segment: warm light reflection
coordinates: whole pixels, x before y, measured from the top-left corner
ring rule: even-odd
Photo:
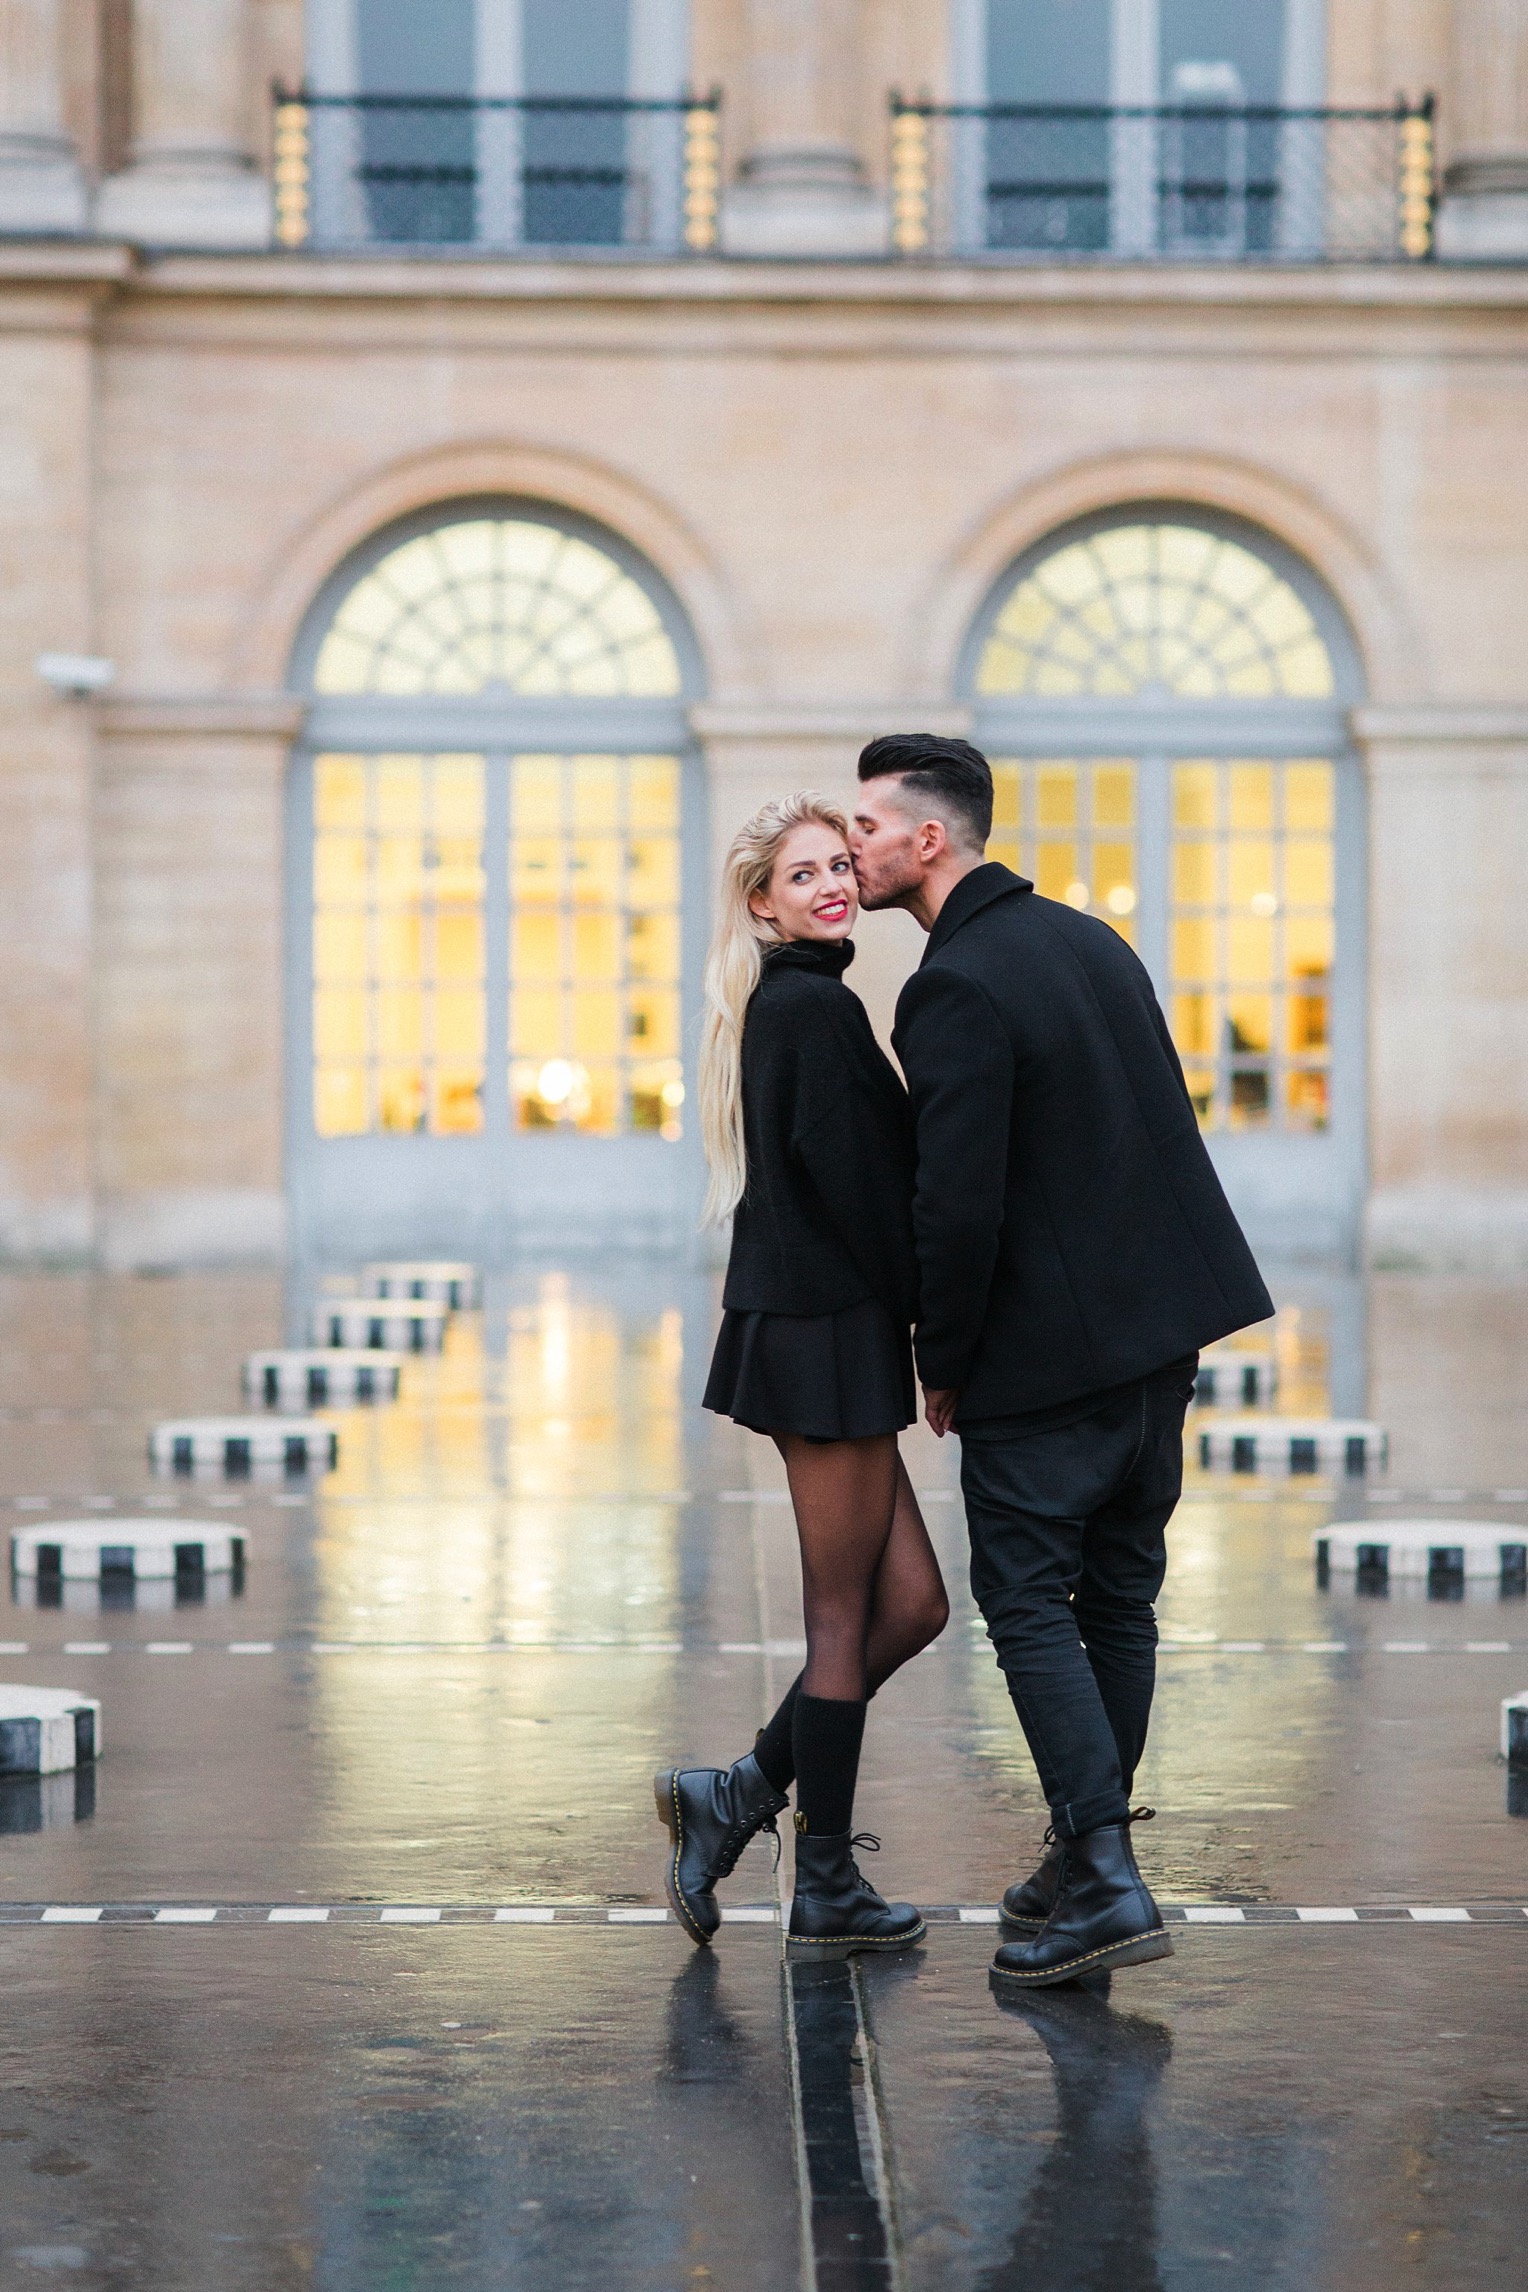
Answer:
[[[336,1640],[595,1641],[667,1632],[677,1578],[675,1493],[683,1486],[680,1383],[683,1349],[681,1318],[673,1308],[632,1315],[573,1294],[566,1276],[548,1274],[533,1301],[510,1312],[503,1354],[485,1353],[482,1313],[456,1315],[440,1357],[409,1358],[397,1406],[339,1412],[340,1463],[319,1497],[320,1636]]]

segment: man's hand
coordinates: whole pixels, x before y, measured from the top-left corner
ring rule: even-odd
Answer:
[[[959,1397],[959,1388],[938,1390],[924,1387],[926,1422],[939,1438],[943,1438],[951,1427]]]

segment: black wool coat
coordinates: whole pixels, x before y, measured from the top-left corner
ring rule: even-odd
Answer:
[[[878,1297],[903,1330],[911,1323],[917,1285],[911,1223],[913,1158],[911,1120],[905,1089],[876,1040],[864,1007],[841,977],[853,957],[852,943],[793,942],[770,952],[746,1016],[741,1052],[748,1186],[735,1217],[723,1302],[728,1309],[817,1317]]]
[[[926,1386],[959,1389],[958,1423],[1045,1408],[1131,1381],[1273,1312],[1273,1304],[1209,1159],[1162,1012],[1143,964],[1108,925],[1035,894],[1030,882],[989,862],[959,881],[938,915],[921,964],[899,997],[893,1041],[912,1095],[918,1147],[914,1223],[921,1281],[915,1355]]]

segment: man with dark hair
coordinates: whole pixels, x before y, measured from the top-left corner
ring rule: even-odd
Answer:
[[[893,1038],[915,1106],[918,1158],[914,1220],[921,1280],[915,1350],[934,1432],[959,1428],[974,1589],[1051,1808],[1051,1835],[1039,1869],[1003,1897],[1004,1927],[1021,1938],[999,1949],[992,1972],[1003,1987],[1030,1988],[1172,1952],[1131,1848],[1129,1792],[1146,1736],[1155,1678],[1155,1600],[1166,1569],[1165,1528],[1181,1492],[1183,1422],[1201,1346],[1271,1314],[1274,1307],[1209,1160],[1163,1016],[1143,964],[1110,926],[1036,894],[1031,883],[983,856],[993,808],[990,767],[968,742],[900,734],[864,749],[851,843],[863,907],[905,907],[930,935],[922,963],[900,995]]]

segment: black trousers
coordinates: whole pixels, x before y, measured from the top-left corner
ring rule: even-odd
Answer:
[[[1131,1783],[1145,1743],[1155,1683],[1156,1624],[1153,1605],[1166,1571],[1165,1528],[1181,1494],[1183,1425],[1198,1360],[1193,1355],[1134,1383],[1031,1418],[987,1419],[961,1425],[962,1483],[972,1551],[971,1582],[1037,1768],[1057,1834],[1070,1837],[1126,1819]]]

